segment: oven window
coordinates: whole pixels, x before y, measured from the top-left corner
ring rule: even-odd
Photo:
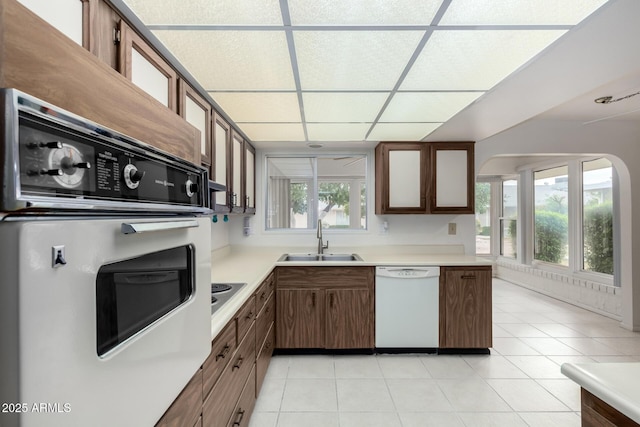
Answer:
[[[100,357],[185,302],[195,293],[194,247],[190,245],[152,253],[135,258],[102,266],[98,272],[96,284],[97,323],[97,352]]]

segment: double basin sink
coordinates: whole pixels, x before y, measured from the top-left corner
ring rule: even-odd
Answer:
[[[295,262],[310,262],[317,261],[334,262],[357,261],[363,261],[359,255],[355,254],[318,254],[306,253],[288,254],[284,253],[278,260],[278,262],[286,261]]]

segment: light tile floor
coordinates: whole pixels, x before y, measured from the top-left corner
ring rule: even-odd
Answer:
[[[640,362],[640,334],[621,329],[616,321],[528,290],[499,279],[493,279],[494,346],[490,355],[431,355],[275,356],[272,360],[251,420],[250,427],[378,427],[481,426],[552,426],[565,427],[580,426],[580,406],[579,387],[560,373],[560,364],[567,362]]]

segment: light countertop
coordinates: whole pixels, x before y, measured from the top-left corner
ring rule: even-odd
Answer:
[[[491,262],[486,259],[464,254],[463,245],[447,245],[415,246],[408,245],[404,246],[394,246],[355,248],[331,248],[324,253],[357,253],[363,261],[331,261],[277,262],[284,253],[311,253],[310,248],[264,247],[227,247],[214,251],[212,255],[212,269],[211,276],[212,282],[244,282],[248,283],[211,317],[212,339],[216,336],[242,305],[256,290],[276,266],[373,266],[446,266],[479,265],[490,266]]]
[[[640,423],[640,379],[640,363],[588,363],[578,364],[564,363],[561,368],[561,372],[589,392],[636,422]]]

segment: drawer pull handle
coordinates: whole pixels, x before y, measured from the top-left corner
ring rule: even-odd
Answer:
[[[271,341],[267,341],[265,344],[265,349],[270,349],[272,344]]]
[[[216,356],[215,361],[217,361],[222,358],[223,360],[229,352],[230,351],[230,347],[229,345],[225,345],[222,351],[217,355]]]
[[[333,308],[334,304],[334,294],[331,293],[329,296],[330,298],[330,307]]]
[[[312,293],[312,307],[315,307],[316,305],[316,294],[314,293]]]
[[[233,426],[240,426],[245,413],[245,411],[240,408],[239,408],[236,419],[233,424]]]
[[[460,277],[462,278],[460,279],[475,279],[475,275],[464,275]]]
[[[232,368],[232,372],[233,371],[237,369],[240,369],[243,363],[243,359],[241,356],[237,361]]]
[[[264,300],[266,296],[266,292],[264,291],[261,293],[260,300]]]
[[[254,314],[253,315],[253,311],[252,311],[250,312],[249,312],[245,318],[246,319],[250,319],[252,318]]]

